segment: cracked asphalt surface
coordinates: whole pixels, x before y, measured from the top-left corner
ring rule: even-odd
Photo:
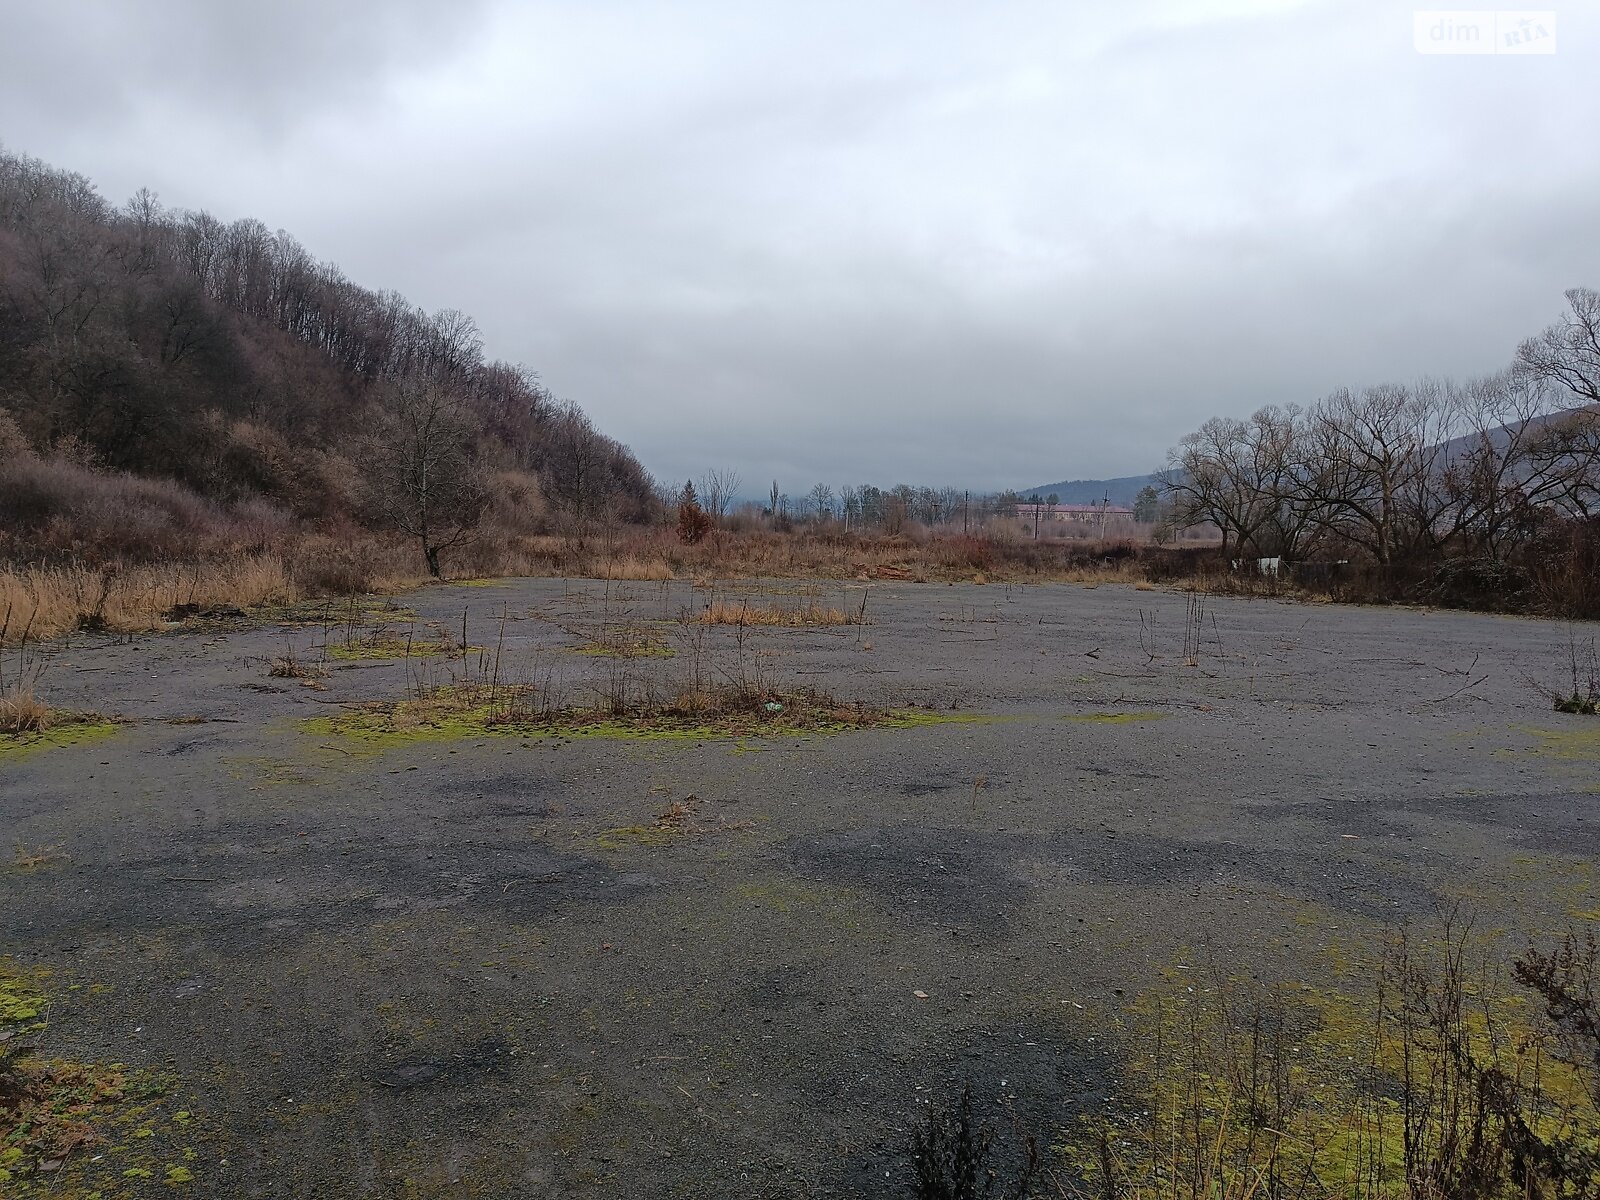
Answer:
[[[335,604],[326,620],[72,641],[55,656],[43,688],[52,703],[118,714],[128,723],[106,740],[0,758],[0,849],[50,853],[42,865],[0,864],[0,953],[51,971],[50,1053],[172,1072],[192,1118],[193,1178],[182,1194],[211,1197],[874,1197],[904,1194],[903,1145],[924,1103],[947,1100],[962,1082],[1042,1135],[1116,1086],[1109,1022],[1167,966],[1203,954],[1235,971],[1330,980],[1330,947],[1368,944],[1384,928],[1460,899],[1520,937],[1548,935],[1600,906],[1592,864],[1600,842],[1600,722],[1554,713],[1532,683],[1560,684],[1571,630],[1563,623],[1455,613],[1207,597],[1194,642],[1185,594],[1117,587],[877,584],[823,587],[819,601],[855,611],[866,589],[868,626],[691,634],[676,618],[707,598],[687,585],[529,580],[429,588],[395,602],[491,651],[456,662],[333,661],[323,691],[267,675],[267,659],[291,648],[310,661],[344,636]],[[980,720],[809,737],[674,742],[503,737],[420,741],[375,752],[300,728],[301,719],[483,666],[495,650],[504,676],[540,681],[577,700],[621,672],[671,683],[699,662],[880,703],[957,709]],[[120,1174],[128,1150],[114,1143],[29,1194],[173,1195],[171,1186]],[[677,655],[620,662],[576,653],[584,637],[624,623],[656,630]],[[636,836],[676,802],[692,816],[669,836]],[[754,602],[795,603],[789,583],[741,592]],[[413,617],[367,611],[357,625],[410,629]]]

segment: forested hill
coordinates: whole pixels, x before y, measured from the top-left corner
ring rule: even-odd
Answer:
[[[1064,480],[1019,492],[1025,497],[1056,495],[1060,503],[1073,504],[1098,504],[1105,500],[1114,505],[1131,506],[1140,491],[1147,486],[1157,485],[1157,475],[1149,475],[1086,480]]]
[[[480,480],[537,478],[534,506],[548,515],[593,512],[627,520],[649,503],[650,480],[627,448],[597,432],[579,408],[559,402],[523,367],[486,359],[474,323],[459,311],[424,312],[394,292],[368,290],[308,253],[293,237],[249,218],[226,223],[206,212],[168,209],[143,190],[123,207],[109,203],[85,177],[0,151],[0,451],[14,464],[21,454],[109,474],[124,473],[170,481],[218,505],[266,504],[298,520],[342,519],[370,525],[382,519],[364,477],[371,460],[362,442],[394,415],[396,399],[423,387],[457,411],[462,461]],[[47,520],[52,496],[33,494],[32,506],[10,495],[13,544],[19,523]]]

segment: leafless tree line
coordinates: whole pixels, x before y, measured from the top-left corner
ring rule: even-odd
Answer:
[[[1164,483],[1184,522],[1212,521],[1223,533],[1226,554],[1294,559],[1362,557],[1387,577],[1449,557],[1476,555],[1506,562],[1558,523],[1589,523],[1600,510],[1600,325],[1600,292],[1574,289],[1564,318],[1522,344],[1511,367],[1461,385],[1434,379],[1338,391],[1306,406],[1265,406],[1247,419],[1213,418],[1171,450]]]
[[[870,529],[895,534],[903,531],[911,522],[930,527],[953,524],[978,525],[993,517],[1013,515],[1017,499],[1014,493],[976,493],[966,489],[898,484],[886,489],[867,483],[841,485],[837,490],[821,481],[794,500],[779,491],[774,483],[770,502],[764,513],[768,518],[819,525],[836,524],[847,530]]]

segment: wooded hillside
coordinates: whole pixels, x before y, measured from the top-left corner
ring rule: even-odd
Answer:
[[[249,218],[226,223],[206,212],[166,209],[146,190],[120,208],[105,200],[86,177],[0,152],[0,557],[32,561],[187,556],[242,533],[287,527],[393,529],[412,537],[431,521],[445,540],[490,518],[533,531],[574,523],[638,519],[650,505],[651,481],[628,449],[597,431],[577,406],[560,402],[524,367],[486,359],[474,321],[454,309],[428,314],[397,294],[361,288],[288,235]]]

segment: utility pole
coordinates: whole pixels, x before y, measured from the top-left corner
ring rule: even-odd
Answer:
[[[963,531],[966,536],[970,531],[970,489],[964,493],[963,508]]]
[[[1109,493],[1107,492],[1104,496],[1102,504],[1102,517],[1100,525],[1100,540],[1102,548],[1105,540],[1109,503]]]

